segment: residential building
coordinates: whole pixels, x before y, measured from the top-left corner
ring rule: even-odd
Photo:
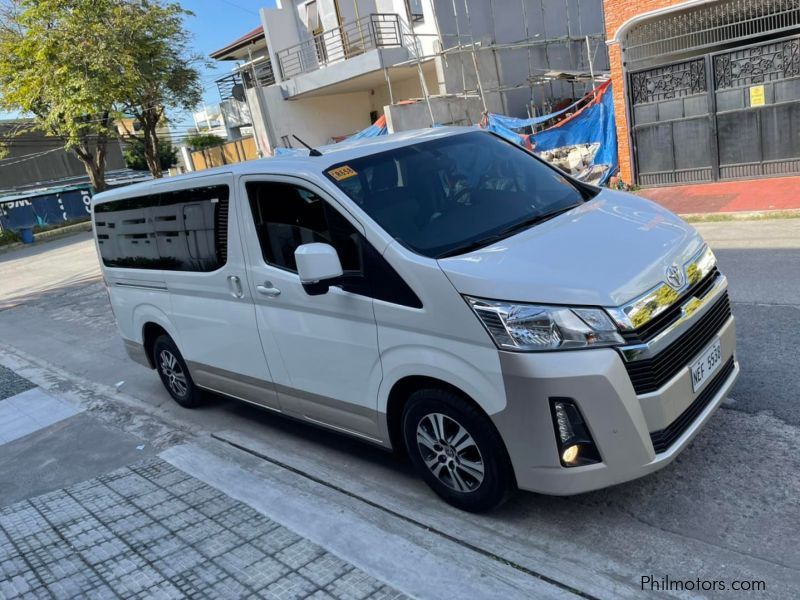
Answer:
[[[474,124],[488,111],[520,116],[546,113],[582,95],[593,86],[592,77],[608,70],[608,59],[604,40],[601,0],[315,0],[277,0],[277,7],[260,10],[261,25],[210,56],[218,60],[237,61],[232,73],[218,82],[222,101],[238,97],[247,101],[260,151],[268,155],[277,147],[300,146],[295,136],[314,146],[346,137],[366,127],[385,114],[389,131],[439,124]]]
[[[621,179],[643,185],[664,185],[792,174],[800,172],[800,0],[604,0],[604,5],[614,91]]]

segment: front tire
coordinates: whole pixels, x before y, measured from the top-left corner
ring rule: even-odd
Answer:
[[[192,408],[199,404],[199,391],[194,384],[185,362],[174,341],[167,335],[161,335],[156,340],[153,346],[153,362],[164,386],[175,401],[183,407]]]
[[[417,471],[430,487],[449,504],[470,512],[488,511],[504,502],[515,486],[513,472],[502,440],[488,417],[456,393],[439,389],[425,389],[413,393],[404,408],[402,425],[405,444],[410,458]]]

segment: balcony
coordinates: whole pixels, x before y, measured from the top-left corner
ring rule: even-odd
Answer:
[[[221,101],[225,101],[235,97],[233,91],[236,85],[243,84],[246,89],[251,89],[256,85],[266,87],[275,84],[275,78],[270,59],[266,57],[262,57],[240,67],[230,74],[215,81],[217,86]]]
[[[366,54],[372,50],[388,48],[401,48],[403,44],[401,22],[397,14],[379,14],[375,13],[323,32],[298,44],[281,50],[277,54],[281,76],[285,81],[303,74],[313,72],[331,64],[348,60]]]
[[[239,68],[238,71],[242,76],[245,87],[249,89],[257,86],[266,87],[275,84],[275,77],[271,60],[267,57],[263,57],[255,60]]]

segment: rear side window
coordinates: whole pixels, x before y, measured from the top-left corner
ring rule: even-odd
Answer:
[[[221,267],[227,262],[227,241],[229,189],[226,185],[208,186],[131,198],[99,204],[94,207],[97,239],[104,265],[108,267],[209,272]]]

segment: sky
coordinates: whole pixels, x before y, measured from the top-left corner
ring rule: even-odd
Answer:
[[[180,4],[187,10],[192,11],[195,15],[186,17],[186,27],[194,36],[194,47],[196,51],[206,57],[214,51],[223,48],[236,39],[260,25],[261,21],[258,15],[258,10],[275,6],[275,0],[181,0]],[[212,67],[201,69],[200,77],[204,89],[203,100],[208,105],[219,103],[219,95],[215,80],[228,74],[235,64],[230,61],[213,61]],[[191,114],[171,115],[174,132],[179,136],[186,133],[186,128],[195,126]]]
[[[194,35],[194,46],[197,52],[206,57],[212,52],[221,48],[260,25],[259,8],[274,7],[274,0],[181,0],[180,4],[195,15],[186,18],[186,27]],[[214,81],[230,72],[235,63],[229,61],[214,61],[214,67],[202,69],[201,76],[204,92],[204,102],[210,105],[218,103],[220,98]],[[173,126],[178,134],[184,132],[187,127],[193,126],[193,121],[190,115],[174,115]]]
[[[206,57],[212,52],[225,46],[260,25],[259,8],[275,6],[275,0],[181,0],[180,4],[186,9],[192,12],[195,16],[188,16],[185,21],[186,27],[193,35],[195,51]],[[201,78],[204,91],[204,102],[210,105],[218,103],[220,99],[214,81],[230,72],[235,63],[211,61],[215,64],[210,68],[201,68]],[[193,126],[192,114],[170,114],[175,137],[185,134],[187,128]],[[0,112],[0,118],[14,118],[20,115]]]

